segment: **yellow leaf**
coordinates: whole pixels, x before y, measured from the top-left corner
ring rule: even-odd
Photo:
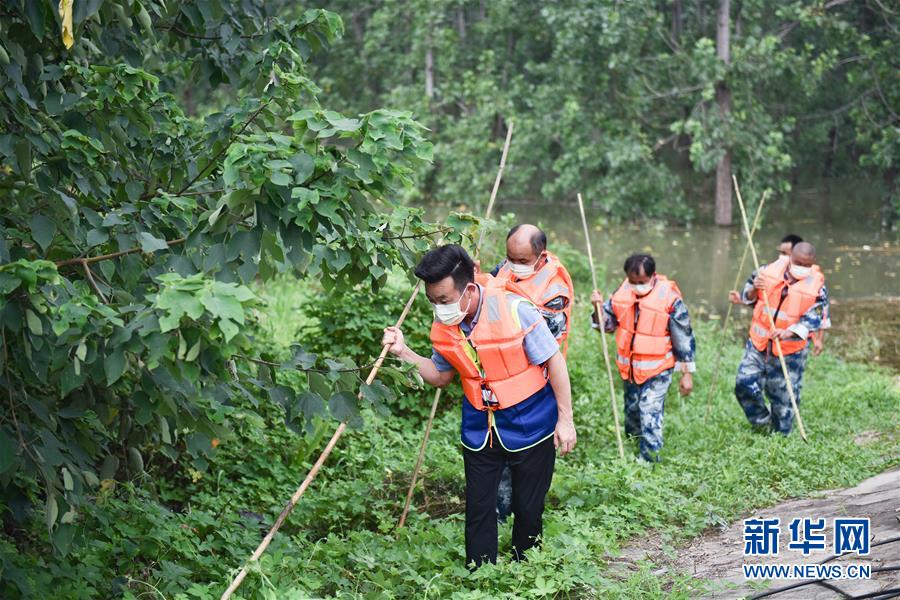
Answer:
[[[63,43],[67,49],[71,48],[74,44],[73,27],[72,23],[73,17],[73,10],[74,0],[60,0],[58,9],[62,24],[62,39]]]

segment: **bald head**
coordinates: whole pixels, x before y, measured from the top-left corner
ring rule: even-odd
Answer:
[[[791,254],[791,263],[800,266],[804,267],[813,265],[815,261],[816,255],[815,247],[811,243],[803,241],[794,245]]]
[[[507,258],[510,262],[518,264],[533,264],[546,249],[547,242],[545,233],[539,228],[530,224],[518,224],[509,231],[506,242]]]

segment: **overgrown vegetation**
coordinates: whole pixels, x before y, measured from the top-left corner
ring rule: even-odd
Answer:
[[[801,405],[812,442],[751,433],[731,392],[733,369],[740,357],[740,339],[727,344],[711,419],[704,424],[703,393],[685,400],[672,393],[667,407],[665,461],[655,468],[618,458],[596,334],[583,327],[588,318],[583,303],[576,316],[580,322],[570,352],[579,445],[575,454],[559,461],[550,496],[543,547],[524,566],[504,560],[471,576],[463,565],[463,475],[458,443],[458,393],[447,393],[437,419],[408,527],[395,531],[431,394],[390,365],[383,374],[398,392],[385,417],[365,409],[364,426],[348,434],[239,593],[245,598],[368,597],[500,597],[693,597],[704,583],[677,575],[659,579],[647,570],[623,580],[604,566],[630,538],[654,529],[675,543],[737,518],[749,508],[824,488],[850,485],[896,464],[900,443],[897,414],[900,396],[890,375],[826,356],[812,360]],[[10,597],[30,594],[48,598],[126,597],[217,598],[235,568],[248,556],[318,454],[337,422],[314,419],[303,437],[284,428],[285,410],[276,403],[253,404],[242,398],[230,416],[235,434],[221,444],[204,472],[187,462],[151,461],[144,476],[101,489],[86,506],[70,556],[63,561],[40,553],[47,537],[37,518],[3,538],[3,582]],[[290,315],[360,315],[367,335],[393,319],[406,295],[400,279],[379,300],[377,308],[358,303],[358,295],[327,296],[314,286],[280,278],[260,292],[270,306],[290,307]],[[713,328],[703,323],[698,328],[701,370],[695,380],[698,391],[709,383]],[[427,304],[421,298],[407,330],[411,343],[421,351],[427,349]],[[285,357],[291,351],[272,329],[262,325],[255,340]],[[336,349],[354,345],[357,331],[336,332],[330,339]],[[862,447],[853,442],[854,435],[865,430],[889,433]],[[317,328],[304,329],[305,318],[297,326],[301,343],[316,344]],[[376,338],[355,345],[360,355],[374,356],[378,349]],[[510,529],[501,528],[501,544],[509,545]]]
[[[499,149],[464,132],[483,129],[499,107],[518,119],[520,111],[480,94],[481,116],[432,132],[445,147],[448,133],[473,145],[443,150],[450,170],[427,171],[432,148],[412,114],[373,108],[350,116],[326,109],[308,72],[311,59],[341,36],[344,24],[336,14],[272,1],[91,0],[63,2],[12,0],[0,4],[0,182],[5,202],[0,218],[0,594],[5,598],[216,598],[271,523],[340,419],[353,428],[240,592],[244,597],[371,596],[562,596],[692,594],[700,583],[686,578],[660,582],[645,571],[623,582],[604,570],[604,561],[631,536],[654,528],[681,539],[783,496],[855,481],[896,462],[898,438],[888,436],[860,449],[851,442],[854,432],[896,429],[898,393],[887,374],[827,357],[813,361],[803,407],[813,442],[750,435],[730,394],[729,377],[721,376],[713,419],[703,424],[696,400],[671,399],[665,463],[654,469],[616,460],[602,369],[583,309],[578,316],[570,360],[581,443],[576,454],[560,463],[548,511],[545,543],[525,567],[505,561],[471,575],[462,564],[462,476],[457,439],[457,390],[446,394],[409,528],[393,531],[430,397],[409,371],[390,360],[371,386],[360,378],[379,349],[380,330],[395,319],[411,288],[408,269],[433,239],[465,240],[478,220],[457,213],[434,225],[404,203],[418,177],[427,191],[456,182],[467,194],[484,193],[483,163]],[[685,204],[651,194],[671,184],[671,173],[647,154],[644,136],[623,131],[621,117],[595,125],[620,133],[610,150],[589,169],[567,151],[553,159],[561,191],[580,182],[575,173],[602,175],[603,185],[626,191],[603,202],[611,214],[687,215]],[[406,326],[411,342],[425,352],[429,307],[421,297]],[[556,246],[583,290],[588,278],[584,256]],[[592,129],[579,130],[578,98],[566,99],[567,123],[587,145]],[[778,144],[758,166],[763,181],[785,160]],[[854,39],[877,71],[881,55],[878,41]],[[525,160],[509,180],[512,190],[535,181]],[[877,131],[868,152],[891,152],[891,134]],[[701,363],[711,364],[706,347],[712,330],[700,327]],[[541,148],[524,120],[521,147]],[[496,235],[482,257],[486,266],[499,257]],[[739,349],[735,342],[724,363],[736,365]],[[335,88],[333,76],[319,70],[324,87]],[[695,383],[700,391],[710,374],[701,372]],[[816,15],[799,13],[798,28]],[[468,74],[472,87],[487,84]]]

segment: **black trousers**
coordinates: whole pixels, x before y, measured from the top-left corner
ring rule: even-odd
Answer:
[[[463,448],[466,482],[466,524],[465,528],[466,562],[480,565],[485,561],[496,562],[498,548],[497,531],[497,503],[498,487],[504,465],[508,464],[512,472],[512,511],[514,518],[512,537],[513,557],[517,560],[524,558],[524,552],[536,544],[536,538],[542,534],[542,517],[546,495],[551,483],[555,462],[555,450],[552,436],[546,440],[528,449],[517,452],[508,452],[495,440],[492,448],[487,446],[478,452]]]

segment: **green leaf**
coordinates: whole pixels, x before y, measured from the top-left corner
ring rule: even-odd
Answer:
[[[164,444],[172,445],[172,440],[167,419],[160,415],[159,418],[160,430],[161,438]]]
[[[64,489],[71,492],[74,488],[74,482],[71,474],[67,467],[63,467],[61,470],[63,478],[64,485]]]
[[[152,253],[156,251],[168,249],[168,245],[165,240],[158,238],[147,232],[140,232],[140,239],[142,251],[146,253]]]
[[[113,349],[104,359],[104,366],[107,385],[109,386],[116,382],[124,373],[126,366],[126,361],[123,347],[120,346]]]
[[[314,372],[309,374],[309,389],[324,398],[329,396],[331,392],[331,388],[324,374]]]
[[[128,460],[129,469],[132,473],[139,474],[144,472],[144,461],[138,449],[134,447],[129,447],[126,452]]]
[[[32,237],[40,246],[45,252],[52,242],[57,230],[56,223],[44,215],[39,213],[32,216],[31,223]]]
[[[312,156],[301,152],[299,152],[291,156],[289,160],[294,170],[295,178],[297,184],[303,184],[311,177],[315,169],[315,161]]]
[[[114,479],[119,467],[119,459],[111,454],[106,456],[101,466],[100,473],[100,477],[101,481],[105,480]]]
[[[226,319],[220,319],[218,323],[219,328],[222,332],[226,343],[232,339],[239,333],[239,329],[237,325],[231,321]]]
[[[54,524],[56,523],[59,513],[59,508],[54,494],[50,493],[47,497],[45,508],[45,515],[48,532],[52,532]]]
[[[315,365],[317,358],[316,354],[307,352],[303,347],[298,344],[291,345],[292,357],[287,363],[285,363],[288,368],[294,368],[309,369]]]
[[[217,295],[219,296],[206,296],[201,299],[201,303],[214,317],[222,319],[229,319],[238,323],[244,324],[244,314],[243,305],[233,297]]]
[[[285,187],[291,185],[291,180],[290,176],[286,173],[280,171],[276,171],[271,173],[270,178],[270,182],[275,185]]]
[[[183,359],[187,362],[193,362],[198,357],[201,345],[202,338],[197,340],[197,341],[188,351]]]
[[[108,232],[103,229],[93,229],[88,232],[86,239],[89,248],[92,248],[101,244],[105,243],[109,238]]]
[[[334,417],[339,420],[345,422],[357,421],[360,417],[358,408],[358,404],[356,395],[349,391],[342,391],[333,395],[329,401],[329,410]]]
[[[93,471],[87,470],[83,470],[82,474],[86,482],[92,487],[96,487],[100,485],[100,481],[97,475]]]
[[[26,321],[28,326],[31,333],[37,336],[41,336],[43,333],[43,328],[42,323],[39,317],[30,309],[26,309]]]
[[[15,146],[15,153],[19,172],[23,179],[27,181],[31,180],[32,158],[32,146],[29,140],[23,136],[17,139]],[[37,4],[35,3],[27,3],[30,4]]]
[[[312,417],[321,415],[324,411],[325,405],[324,399],[318,394],[308,391],[299,395],[292,406],[290,416],[292,420],[302,416],[308,422]]]

